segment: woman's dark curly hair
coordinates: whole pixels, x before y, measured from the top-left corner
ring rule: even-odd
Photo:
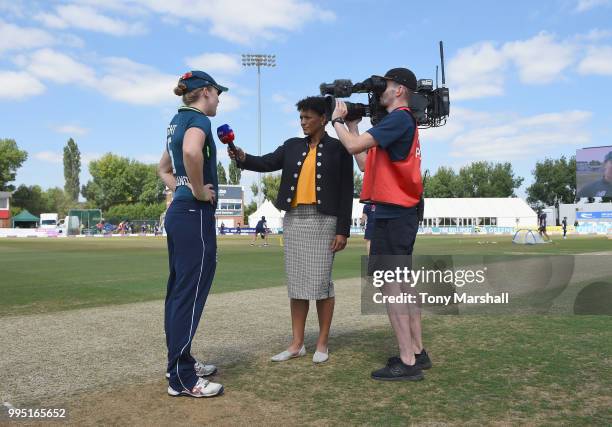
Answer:
[[[325,98],[321,96],[310,96],[312,97],[307,97],[297,102],[296,106],[298,111],[303,111],[310,110],[315,112],[321,116],[325,115]]]

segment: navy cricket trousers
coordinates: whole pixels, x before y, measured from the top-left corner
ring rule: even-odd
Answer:
[[[211,287],[216,268],[215,208],[212,204],[198,201],[174,200],[166,213],[165,222],[169,259],[169,274],[165,304],[165,330],[168,353],[168,371],[170,375],[169,385],[175,390],[192,389],[198,380],[194,368],[195,360],[191,354],[191,344],[199,323],[207,297]]]

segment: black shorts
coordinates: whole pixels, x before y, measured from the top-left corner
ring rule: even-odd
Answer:
[[[368,240],[372,240],[373,232],[374,227],[372,222],[368,222],[368,223],[365,228],[364,237],[364,239]]]
[[[385,219],[381,219],[377,218],[374,223],[374,227],[370,249],[370,256],[368,264],[368,271],[370,275],[374,270],[391,269],[404,266],[411,267],[411,257],[418,229],[418,216],[416,210],[415,211],[397,218]]]

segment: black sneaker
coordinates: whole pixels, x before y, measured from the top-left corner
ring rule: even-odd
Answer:
[[[423,380],[424,376],[422,370],[415,365],[406,365],[398,357],[391,357],[384,368],[372,372],[371,376],[373,380],[388,381],[416,381]]]
[[[432,363],[425,349],[424,348],[420,354],[415,353],[415,366],[423,370],[431,369]],[[399,356],[395,356],[389,358],[387,362],[387,366],[401,360]]]
[[[424,370],[430,369],[432,367],[432,363],[425,349],[422,349],[421,353],[419,354],[415,354],[415,359],[416,361],[415,366],[416,366],[421,369]]]
[[[389,366],[393,364],[399,362],[397,361],[401,361],[401,358],[398,356],[393,356],[388,359],[387,362],[386,366]]]

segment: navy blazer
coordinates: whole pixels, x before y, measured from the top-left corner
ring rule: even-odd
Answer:
[[[353,193],[353,159],[338,139],[332,138],[326,132],[317,147],[315,181],[316,187],[317,209],[320,213],[337,217],[336,234],[349,237],[350,233]],[[274,203],[277,209],[289,211],[296,191],[298,179],[303,162],[309,151],[309,137],[301,138],[296,137],[287,140],[273,152],[260,157],[247,154],[244,162],[238,162],[239,168],[259,172],[270,172],[282,169],[281,181],[277,199]]]

